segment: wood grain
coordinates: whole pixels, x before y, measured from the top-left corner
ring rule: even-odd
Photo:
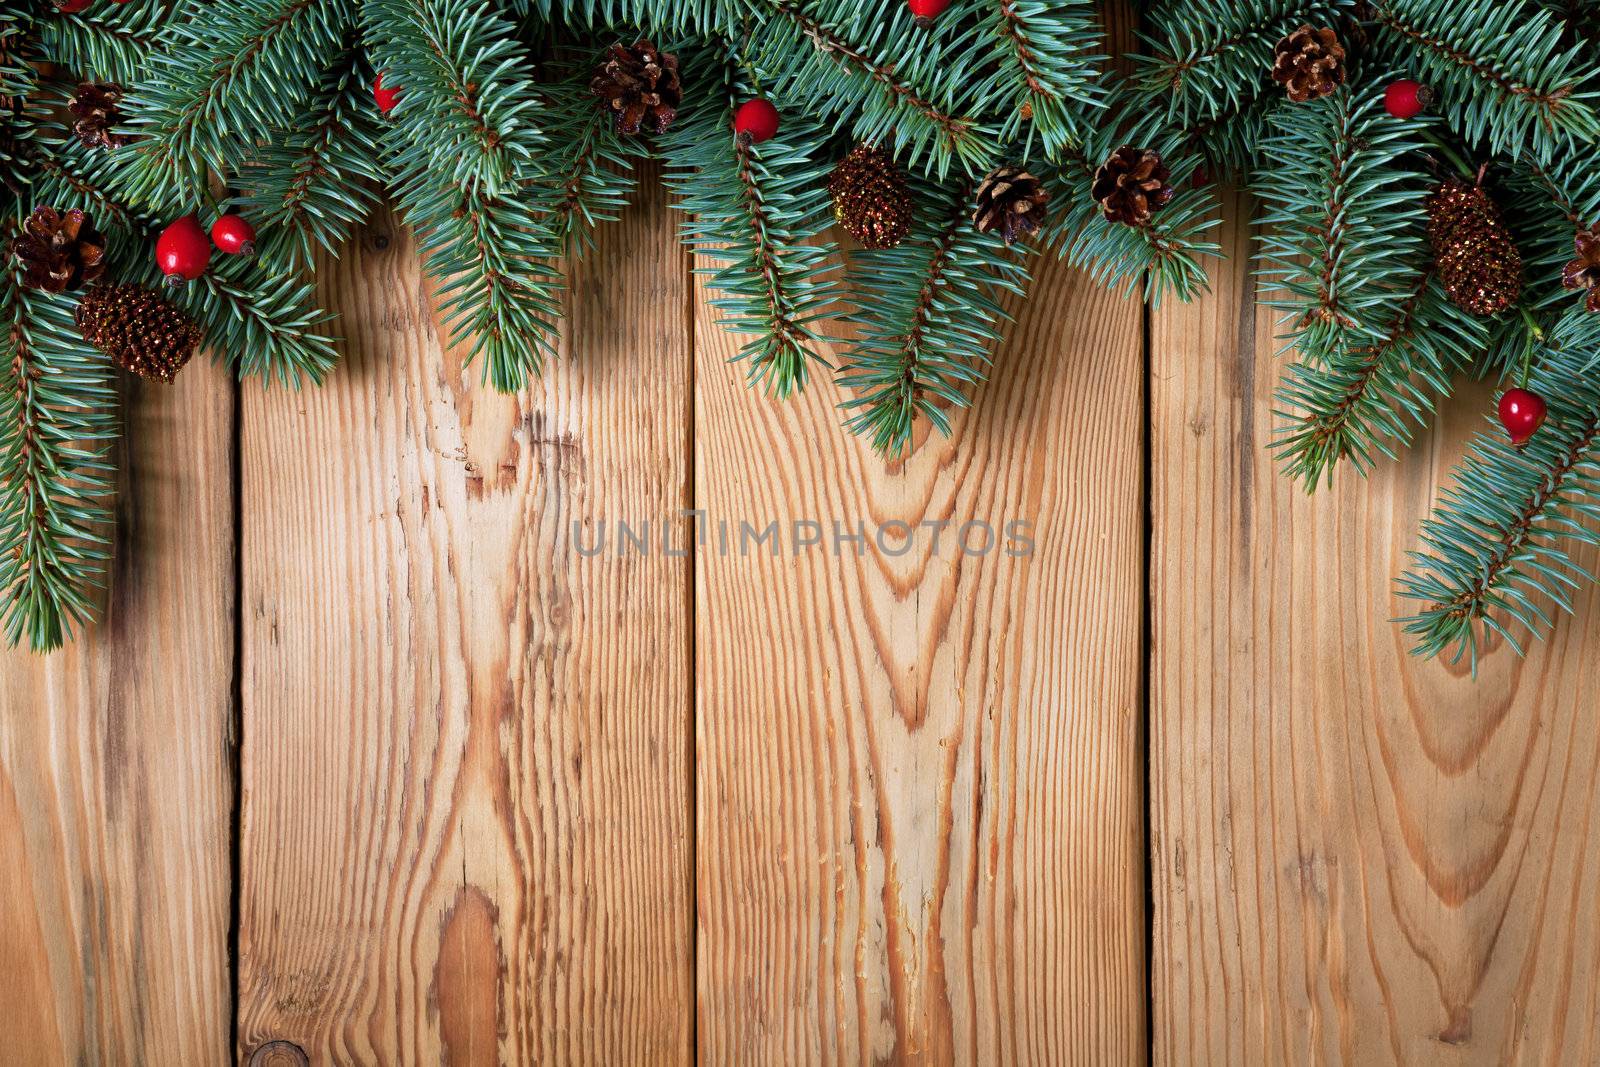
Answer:
[[[1450,404],[1438,430],[1364,482],[1345,471],[1336,489],[1309,497],[1277,473],[1266,447],[1273,423],[1271,392],[1280,368],[1271,311],[1255,307],[1247,282],[1246,232],[1230,225],[1224,242],[1233,259],[1209,297],[1190,306],[1164,304],[1152,327],[1152,874],[1155,910],[1153,988],[1155,1055],[1160,1063],[1600,1063],[1600,927],[1593,903],[1600,880],[1600,736],[1592,651],[1600,640],[1600,598],[1586,591],[1576,613],[1524,662],[1502,647],[1486,658],[1474,683],[1460,667],[1410,657],[1406,637],[1387,620],[1410,610],[1392,591],[1418,526],[1491,400],[1486,389],[1466,389]],[[1229,218],[1249,218],[1249,204],[1231,203]]]
[[[106,617],[66,649],[44,657],[21,650],[0,655],[0,1046],[0,1062],[33,1065],[124,1063],[224,1063],[228,1057],[231,1002],[228,949],[233,760],[233,389],[225,370],[197,362],[170,387],[133,385],[126,404],[128,431],[121,453],[118,543],[106,595]]]
[[[654,181],[575,274],[567,315],[567,349],[530,394],[513,399],[488,393],[457,353],[442,352],[437,316],[408,235],[383,218],[327,273],[348,340],[348,360],[323,391],[248,394],[243,438],[245,735],[239,1041],[244,1052],[276,1039],[300,1046],[314,1063],[678,1063],[688,1058],[691,1026],[688,562],[659,555],[578,555],[602,521],[662,521],[683,506],[687,491],[688,300],[686,267]]]
[[[1050,262],[972,410],[956,415],[954,437],[925,439],[904,465],[887,464],[840,428],[839,391],[823,376],[800,397],[781,404],[752,395],[702,292],[697,304],[695,497],[714,540],[696,556],[698,999],[698,1045],[706,1064],[848,1062],[1138,1062],[1146,1049],[1141,735],[1142,413],[1140,309]],[[966,555],[956,547],[962,525],[982,519],[999,531],[1013,518],[1032,522],[1033,555]],[[738,551],[739,522],[761,529],[775,519],[785,540],[779,555]],[[793,523],[820,522],[825,544],[794,551]],[[833,522],[849,533],[865,522],[870,544],[833,551]],[[880,544],[872,531],[896,520],[918,532],[909,540],[895,527]],[[925,523],[949,523],[937,552]],[[735,538],[725,555],[717,531],[724,520]]]

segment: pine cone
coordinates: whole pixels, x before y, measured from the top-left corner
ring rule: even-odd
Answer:
[[[1302,25],[1278,42],[1274,50],[1273,79],[1285,86],[1290,101],[1302,102],[1331,94],[1345,81],[1344,61],[1346,54],[1333,29]]]
[[[681,100],[681,87],[676,56],[659,52],[650,41],[642,39],[631,46],[618,43],[611,47],[604,62],[596,70],[590,82],[591,92],[604,101],[604,106],[615,113],[618,130],[627,135],[637,134],[641,127],[652,133],[663,133],[674,119]]]
[[[1570,289],[1584,289],[1589,292],[1584,305],[1590,312],[1600,312],[1600,229],[1578,230],[1575,239],[1576,258],[1568,262],[1562,272],[1562,285]]]
[[[77,88],[68,109],[75,118],[73,132],[85,146],[115,149],[127,143],[128,138],[114,129],[126,119],[118,106],[123,96],[123,90],[114,84],[83,82]]]
[[[913,205],[905,176],[887,153],[871,145],[862,144],[857,146],[836,165],[828,184],[836,219],[866,249],[894,248],[907,236],[912,221]]]
[[[1000,231],[1008,244],[1014,242],[1018,236],[1035,232],[1043,223],[1051,193],[1038,178],[1019,167],[1001,166],[990,172],[978,186],[973,222],[980,233]]]
[[[84,295],[76,314],[77,323],[84,338],[108,354],[119,367],[150,380],[170,383],[176,374],[192,357],[202,338],[201,328],[185,313],[158,294],[135,284],[123,283],[97,286]]]
[[[1481,186],[1450,177],[1427,198],[1428,234],[1436,268],[1452,303],[1476,316],[1492,316],[1515,302],[1521,291],[1521,261],[1519,252],[1498,211]]]
[[[59,293],[84,283],[92,283],[104,273],[106,244],[105,237],[93,228],[88,216],[80,209],[72,209],[62,213],[48,206],[38,206],[23,223],[21,233],[12,241],[12,250],[23,266],[23,285],[48,292]]]
[[[1147,149],[1139,149],[1126,145],[1119,147],[1097,170],[1091,183],[1091,194],[1109,220],[1132,226],[1142,226],[1148,223],[1154,211],[1171,200],[1175,192],[1169,183],[1171,173],[1157,152]]]

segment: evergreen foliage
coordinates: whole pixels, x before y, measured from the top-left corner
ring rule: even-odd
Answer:
[[[1311,488],[1397,453],[1464,372],[1536,389],[1550,402],[1550,421],[1524,448],[1482,435],[1423,533],[1423,550],[1402,582],[1419,651],[1476,654],[1489,630],[1522,645],[1584,579],[1571,550],[1594,539],[1600,321],[1560,279],[1580,233],[1600,225],[1600,6],[1592,0],[1158,0],[1145,6],[1140,52],[1118,76],[1090,0],[957,0],[925,26],[898,0],[309,0],[99,0],[76,14],[13,4],[0,14],[0,218],[12,233],[34,205],[85,209],[105,236],[115,277],[156,284],[149,245],[178,216],[240,210],[258,229],[254,258],[222,257],[171,297],[204,326],[209,348],[234,372],[292,385],[321,382],[337,362],[331,317],[314,305],[311,270],[337,253],[386,192],[416,232],[443,320],[494,389],[520,390],[554,353],[565,260],[590,249],[594,230],[625,211],[640,160],[660,158],[721,324],[745,337],[738,355],[752,384],[781,398],[836,372],[845,426],[886,454],[909,448],[919,418],[942,432],[984,377],[1005,321],[1001,297],[1025,290],[1028,254],[1042,250],[1149,301],[1203,289],[1222,180],[1247,183],[1261,202],[1258,255],[1264,298],[1281,313],[1288,361],[1277,397],[1284,420],[1274,443],[1287,473]],[[104,363],[70,326],[78,292],[50,296],[24,288],[16,255],[4,273],[9,353],[0,395],[0,606],[10,638],[50,648],[92,614],[92,588],[103,576],[115,396]],[[1523,282],[1514,306],[1482,319],[1453,304],[1435,268],[1425,202],[1446,175],[1481,184],[1515,241]],[[863,141],[892,155],[914,194],[912,234],[894,248],[862,249],[838,240],[828,182],[835,162]],[[626,135],[589,81],[603,51],[647,39],[678,57],[683,97],[665,133]],[[1042,230],[1013,244],[973,223],[985,177],[1004,164],[1041,179],[1051,198]],[[135,140],[114,152],[80,143],[62,107],[83,80],[127,87],[118,134]],[[1297,58],[1279,44],[1304,25],[1341,42],[1321,99],[1288,99]],[[1137,210],[1109,202],[1100,167],[1123,146],[1157,156]],[[1430,117],[1387,114],[1383,88],[1402,75],[1428,82],[1437,99]],[[736,106],[758,96],[777,104],[779,134],[754,144],[732,134]],[[372,97],[379,72],[399,102],[385,115]]]

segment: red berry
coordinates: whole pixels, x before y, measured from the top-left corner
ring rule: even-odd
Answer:
[[[777,134],[779,126],[779,113],[772,103],[763,98],[755,98],[744,103],[737,109],[734,121],[734,128],[741,141],[745,144],[759,143],[769,140]]]
[[[248,256],[254,254],[256,233],[252,224],[242,216],[236,213],[232,212],[219,216],[210,229],[211,241],[223,252]]]
[[[1384,99],[1385,107],[1389,114],[1397,118],[1406,119],[1414,118],[1428,106],[1432,99],[1432,93],[1429,88],[1414,80],[1403,79],[1390,84],[1385,90]]]
[[[935,21],[950,5],[953,0],[907,0],[909,9],[914,16],[917,25],[925,29],[931,27]]]
[[[401,89],[397,87],[384,87],[384,76],[380,71],[374,83],[373,90],[375,100],[380,111],[385,115],[389,114],[399,101],[401,93]]]
[[[55,6],[58,12],[65,14],[75,13],[80,12],[88,8],[91,4],[93,0],[58,0]]]
[[[156,242],[156,259],[158,266],[167,277],[168,284],[175,285],[200,277],[205,271],[211,255],[211,245],[196,216],[189,214],[174,221],[163,229]]]
[[[1544,422],[1547,414],[1547,405],[1540,396],[1526,389],[1512,388],[1503,393],[1498,406],[1499,418],[1513,444],[1520,445],[1528,441]]]

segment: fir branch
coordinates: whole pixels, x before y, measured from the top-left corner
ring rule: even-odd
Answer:
[[[1577,46],[1563,43],[1562,24],[1546,10],[1521,0],[1481,3],[1470,0],[1374,0],[1373,13],[1380,43],[1408,59],[1453,105],[1444,111],[1454,128],[1467,140],[1513,158],[1548,162],[1559,153],[1600,138],[1600,121],[1595,111],[1597,64]]]
[[[375,67],[403,91],[391,118],[397,130],[408,138],[413,165],[423,167],[437,179],[472,187],[473,194],[491,198],[515,193],[538,166],[537,157],[545,141],[534,121],[540,102],[531,82],[532,58],[519,40],[515,26],[478,0],[365,0],[363,17]]]
[[[1140,281],[1144,298],[1157,304],[1162,294],[1170,291],[1185,301],[1203,289],[1206,281],[1201,259],[1217,255],[1220,247],[1204,238],[1220,219],[1214,190],[1193,180],[1202,157],[1187,148],[1183,132],[1163,124],[1163,114],[1140,109],[1140,99],[1121,90],[1114,92],[1108,105],[1112,118],[1096,129],[1079,150],[1065,152],[1059,168],[1045,172],[1058,200],[1065,203],[1041,233],[1041,245],[1054,248],[1071,265],[1086,269],[1097,282],[1114,286]],[[1123,143],[1155,150],[1168,165],[1175,196],[1144,225],[1132,226],[1108,220],[1090,192],[1097,168]]]
[[[914,193],[926,219],[906,241],[891,249],[855,251],[850,260],[858,311],[849,317],[860,333],[838,378],[841,385],[856,392],[840,406],[850,414],[845,424],[852,432],[870,437],[876,451],[899,455],[909,448],[916,418],[924,417],[943,434],[951,432],[945,409],[970,405],[969,389],[986,378],[990,347],[1001,339],[1001,325],[1010,320],[997,298],[1003,290],[1022,295],[1029,275],[999,234],[981,233],[971,224],[972,186],[966,183],[953,192],[922,186]]]
[[[291,275],[269,276],[247,257],[216,257],[205,273],[195,280],[165,290],[170,299],[191,315],[205,330],[205,345],[240,377],[257,377],[267,384],[275,381],[296,389],[305,384],[322,384],[338,359],[333,339],[319,330],[332,316],[315,305],[314,286]],[[152,263],[141,281],[152,288],[162,283]]]
[[[591,245],[595,224],[617,220],[636,181],[630,169],[641,153],[638,141],[630,141],[619,132],[610,110],[599,106],[589,87],[591,72],[603,53],[587,50],[565,63],[561,77],[542,88],[546,132],[552,147],[545,160],[552,227],[565,255],[579,255]]]
[[[1358,86],[1348,86],[1326,97],[1273,112],[1271,136],[1259,145],[1261,160],[1255,190],[1266,206],[1260,252],[1265,285],[1287,294],[1266,303],[1283,311],[1286,336],[1309,359],[1320,362],[1339,350],[1381,344],[1403,290],[1428,261],[1423,200],[1435,181],[1420,166],[1426,123],[1397,119],[1384,112],[1381,96]]]
[[[816,243],[827,221],[830,206],[824,187],[824,168],[809,156],[823,133],[814,123],[796,122],[771,141],[748,147],[732,134],[733,101],[748,97],[749,88],[724,68],[719,79],[720,58],[702,54],[687,69],[685,85],[706,87],[689,98],[676,126],[661,140],[670,184],[680,196],[677,206],[690,215],[682,237],[708,265],[696,268],[720,294],[710,304],[724,314],[719,323],[729,331],[755,334],[735,358],[749,361],[748,378],[781,398],[805,386],[811,360],[827,365],[817,348],[821,339],[813,325],[830,313],[839,291],[827,250]]]
[[[1600,317],[1577,308],[1563,315],[1533,371],[1529,387],[1548,400],[1549,420],[1524,446],[1512,446],[1499,431],[1478,436],[1431,517],[1423,523],[1424,552],[1412,554],[1415,562],[1398,584],[1404,596],[1424,603],[1420,612],[1403,620],[1419,654],[1432,655],[1448,649],[1475,662],[1485,630],[1499,634],[1520,653],[1519,633],[1537,636],[1551,621],[1544,602],[1570,613],[1572,592],[1588,574],[1570,557],[1568,546],[1600,543],[1594,524],[1600,517],[1600,388],[1588,366],[1600,341]]]
[[[40,294],[22,288],[14,259],[8,254],[0,291],[0,509],[0,616],[9,645],[26,641],[35,652],[59,648],[75,628],[91,622],[96,613],[95,590],[102,586],[111,551],[107,538],[114,469],[106,453],[117,434],[114,387],[109,361],[81,340],[72,320],[75,298]]]
[[[1003,142],[1038,136],[1046,157],[1057,158],[1063,150],[1078,145],[1095,123],[1103,118],[1104,90],[1098,82],[1105,57],[1097,52],[1104,42],[1093,4],[1085,0],[1051,3],[1040,0],[984,0],[976,26],[980,40],[991,40],[1005,92],[994,104],[1007,116],[997,132]]]
[[[1150,12],[1151,30],[1143,35],[1150,53],[1131,56],[1136,65],[1135,93],[1148,103],[1166,110],[1169,123],[1186,128],[1202,122],[1218,122],[1248,109],[1270,87],[1274,45],[1299,25],[1336,26],[1354,7],[1354,0],[1245,0],[1221,6],[1209,0],[1170,0]]]
[[[81,12],[59,14],[38,24],[41,51],[56,64],[72,74],[73,79],[113,83],[126,88],[134,83],[151,54],[161,46],[161,29],[172,17],[174,5],[170,0],[134,0],[130,2],[94,5]]]
[[[834,129],[849,128],[854,139],[891,149],[906,167],[922,168],[942,178],[953,164],[968,174],[980,174],[994,165],[997,132],[975,113],[962,110],[958,101],[979,99],[982,89],[976,48],[950,47],[916,27],[909,11],[899,4],[874,14],[871,30],[859,31],[860,13],[854,0],[751,0],[761,17],[747,29],[749,63],[770,96],[794,101],[804,110],[835,115]]]
[[[257,147],[238,179],[244,190],[235,205],[255,222],[258,232],[265,235],[256,252],[263,263],[282,270],[308,270],[317,246],[334,254],[367,215],[377,199],[371,184],[381,179],[380,142],[382,133],[371,91],[372,76],[359,49],[352,45],[325,77],[315,97],[287,131]]]
[[[418,233],[426,274],[439,284],[443,313],[452,343],[473,342],[466,361],[483,360],[483,379],[500,392],[515,392],[541,372],[545,358],[554,354],[558,332],[560,278],[551,265],[560,249],[548,216],[528,197],[491,196],[450,182],[403,156],[395,192],[404,218]]]
[[[1348,459],[1363,477],[1375,463],[1374,452],[1394,459],[1396,446],[1410,444],[1413,428],[1423,425],[1439,398],[1449,394],[1453,373],[1466,367],[1484,344],[1484,324],[1450,304],[1437,280],[1427,273],[1418,275],[1409,294],[1402,297],[1379,337],[1323,353],[1317,360],[1297,362],[1286,369],[1277,393],[1281,416],[1287,420],[1273,448],[1284,462],[1284,472],[1313,490],[1323,479],[1331,483],[1333,468]]]
[[[155,51],[127,102],[140,137],[137,146],[140,167],[136,192],[154,208],[191,207],[202,200],[207,169],[226,176],[245,158],[256,139],[290,123],[304,109],[323,72],[333,65],[353,20],[353,0],[233,0],[222,6],[197,0],[183,0],[164,26],[166,48]]]
[[[547,141],[531,121],[540,103],[531,82],[506,75],[513,70],[531,70],[532,62],[511,23],[470,0],[366,0],[363,15],[377,66],[404,88],[384,139],[404,219],[417,230],[428,276],[439,283],[443,313],[453,344],[471,340],[468,362],[482,358],[484,379],[499,392],[519,390],[555,350],[561,279],[552,266],[561,249],[551,218],[550,176],[542,156]]]

